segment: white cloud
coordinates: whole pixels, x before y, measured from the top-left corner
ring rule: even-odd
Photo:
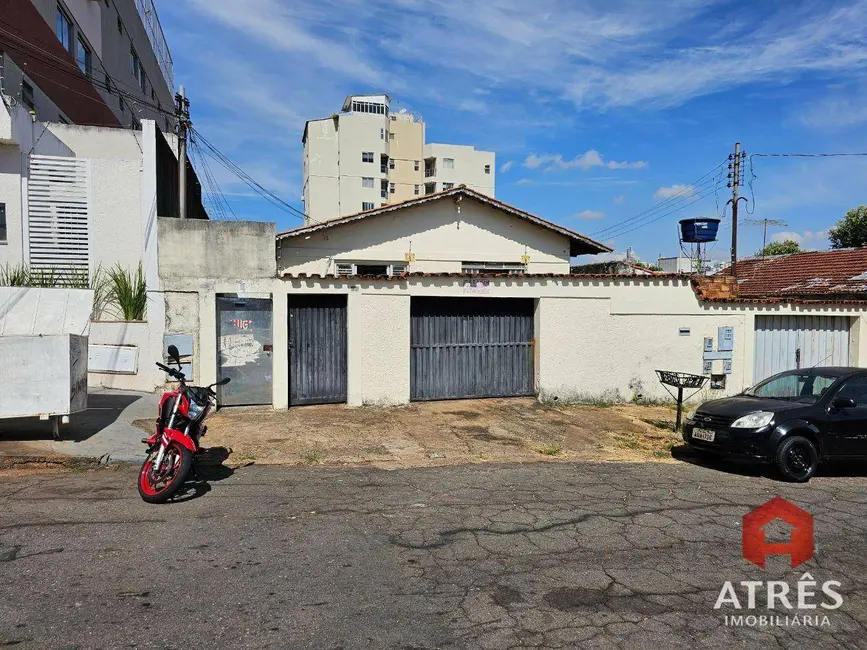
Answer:
[[[656,191],[653,196],[654,199],[659,200],[675,197],[685,197],[693,195],[694,190],[691,186],[683,184],[673,184],[675,185],[659,187]]]
[[[578,219],[595,220],[602,219],[605,217],[605,213],[600,211],[589,210],[585,210],[575,214],[574,217]]]
[[[564,159],[563,154],[543,154],[539,155],[532,153],[525,158],[523,165],[528,168],[533,169],[542,167],[544,171],[565,170],[576,168],[586,171],[595,167],[605,167],[609,169],[641,169],[647,167],[647,161],[636,161],[632,162],[626,161],[605,161],[603,156],[597,150],[592,149],[571,159]]]
[[[843,92],[839,91],[810,104],[803,108],[798,116],[798,121],[808,126],[820,129],[831,130],[839,130],[861,125],[867,122],[867,89],[847,89]]]
[[[489,113],[489,107],[485,102],[477,99],[467,98],[458,102],[457,107],[459,110],[484,115]]]
[[[612,203],[616,205],[624,203],[626,199],[625,195],[617,195],[619,196],[615,196],[612,200]]]
[[[511,160],[506,162],[502,165],[501,166],[499,171],[502,173],[506,173],[510,170],[511,170],[514,165],[514,161]]]
[[[770,241],[775,242],[780,242],[788,240],[794,241],[804,248],[813,247],[827,248],[828,244],[828,230],[813,231],[807,230],[800,233],[791,231],[778,232],[771,235]]]

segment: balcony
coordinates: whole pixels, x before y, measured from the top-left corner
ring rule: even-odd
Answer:
[[[161,26],[153,0],[135,0],[135,4],[161,71],[170,93],[174,94],[173,63],[172,57]]]
[[[436,176],[436,168],[425,168],[424,176],[427,178]]]
[[[381,173],[386,174],[388,173],[388,165],[386,164],[381,164],[380,169]]]

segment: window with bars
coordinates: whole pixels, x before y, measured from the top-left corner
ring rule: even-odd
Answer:
[[[390,182],[389,189],[390,193],[394,194],[396,189],[395,184],[393,181],[391,184]]]
[[[367,211],[372,210],[376,207],[375,206],[374,202],[362,202],[362,211]]]
[[[35,103],[34,90],[32,85],[26,81],[22,81],[21,86],[21,101],[28,109],[33,110],[36,108]]]
[[[490,166],[489,164],[484,166],[484,172],[489,175],[491,172],[491,164]]]
[[[418,160],[414,161],[414,171],[419,171],[420,167],[420,164]]]
[[[374,182],[374,178],[372,177],[362,177],[362,187],[365,188],[373,188],[375,187]]]
[[[389,169],[394,170],[396,165],[395,159],[390,159],[389,162]]]
[[[416,184],[415,186],[414,184],[414,195],[419,195],[420,193],[420,186]]]
[[[467,274],[498,273],[504,273],[512,275],[522,274],[526,272],[526,265],[519,262],[490,262],[466,261],[462,263],[462,273]]]
[[[451,189],[454,187],[454,183],[448,183],[444,182],[442,185],[443,190],[446,190]]]
[[[392,277],[407,273],[408,267],[405,262],[390,262],[364,261],[362,262],[336,262],[335,267],[335,274],[339,276],[349,276],[356,275],[369,276]]]

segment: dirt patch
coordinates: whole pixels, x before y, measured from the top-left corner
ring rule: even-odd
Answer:
[[[523,399],[461,400],[459,409],[454,402],[424,402],[401,407],[373,407],[351,408],[340,405],[297,407],[282,412],[264,408],[223,409],[210,420],[203,446],[223,446],[232,450],[228,464],[277,464],[322,465],[367,464],[385,468],[490,462],[518,462],[571,460],[670,460],[669,450],[679,439],[672,432],[648,421],[673,421],[673,410],[663,407],[624,406],[611,408],[580,406],[554,408]]]

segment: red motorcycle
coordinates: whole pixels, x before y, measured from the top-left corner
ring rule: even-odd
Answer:
[[[178,364],[178,370],[157,362],[158,367],[179,381],[177,388],[164,393],[159,403],[155,434],[141,441],[148,446],[148,455],[140,470],[138,482],[138,491],[143,500],[149,503],[162,503],[168,500],[180,489],[192,467],[194,454],[199,452],[199,440],[207,432],[203,422],[216,405],[216,394],[212,387],[227,384],[231,379],[226,378],[205,388],[186,385],[185,376],[181,371],[180,356],[177,347],[171,344],[168,349],[168,356]]]

